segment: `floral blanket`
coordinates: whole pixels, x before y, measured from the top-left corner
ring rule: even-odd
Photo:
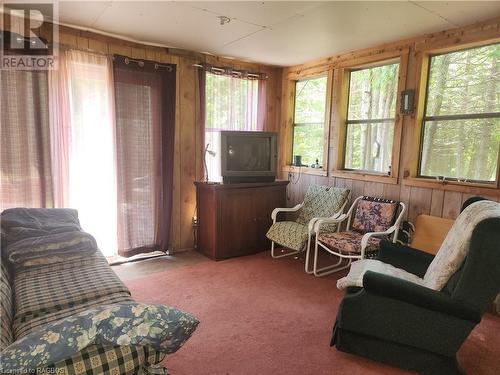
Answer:
[[[89,234],[82,231],[79,222],[76,210],[70,209],[37,209],[16,208],[3,211],[1,215],[2,243],[2,256],[17,266],[29,266],[56,263],[79,257],[87,257],[97,252],[97,245],[95,239]]]
[[[81,231],[81,228],[76,209],[56,209],[34,208],[12,208],[4,210],[1,214],[2,248],[4,248],[10,244],[22,239],[29,237],[34,237],[45,236],[51,234],[67,232]]]
[[[97,251],[97,245],[95,239],[90,234],[80,231],[58,233],[37,237],[28,237],[10,244],[3,251],[3,256],[7,258],[12,264],[25,266],[55,263],[71,258],[80,257],[87,257],[93,254]]]
[[[352,263],[348,275],[342,278],[337,281],[337,288],[342,290],[352,286],[363,287],[363,277],[366,272],[371,271],[395,277],[421,285],[423,284],[423,279],[402,269],[393,266],[374,259],[363,259]]]
[[[64,359],[71,357],[80,351],[93,344],[147,346],[154,348],[160,352],[169,354],[178,350],[197,328],[199,321],[192,315],[170,307],[161,305],[149,305],[130,302],[115,305],[101,306],[51,324],[24,337],[10,345],[0,353],[2,360],[0,366],[0,373],[30,373],[39,368],[43,368]]]
[[[439,250],[432,262],[429,266],[424,277],[424,285],[432,289],[441,290],[445,285],[449,279],[461,266],[468,252],[473,231],[476,226],[482,221],[489,218],[500,218],[500,204],[492,201],[484,200],[473,203],[470,205],[459,215],[454,224],[448,233]]]

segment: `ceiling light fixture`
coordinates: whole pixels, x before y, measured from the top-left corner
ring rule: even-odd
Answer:
[[[220,25],[224,25],[230,22],[232,20],[229,17],[225,16],[218,16],[217,19],[218,17],[220,21]]]

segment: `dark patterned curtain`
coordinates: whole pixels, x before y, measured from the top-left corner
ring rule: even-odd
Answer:
[[[176,81],[175,65],[135,60],[122,56],[114,56],[114,72],[117,170],[118,202],[118,223],[119,255],[128,256],[157,250],[164,251],[168,248],[171,223],[175,118],[175,103]]]

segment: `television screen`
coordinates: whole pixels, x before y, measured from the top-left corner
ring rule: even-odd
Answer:
[[[247,131],[221,131],[221,174],[224,183],[251,182],[261,182],[274,181],[276,175],[277,153],[277,134],[269,132]]]
[[[227,171],[267,171],[271,170],[271,139],[268,137],[253,137],[229,136],[227,139],[227,148],[226,165]]]

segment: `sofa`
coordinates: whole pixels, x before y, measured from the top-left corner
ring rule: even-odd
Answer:
[[[179,349],[195,330],[198,322],[192,315],[166,306],[150,306],[134,303],[130,292],[113,271],[100,251],[90,251],[93,238],[82,231],[76,210],[68,209],[9,209],[1,213],[2,235],[1,289],[1,372],[41,372],[63,374],[131,374],[166,373],[166,369],[160,365],[166,355]],[[149,308],[160,319],[144,319]],[[122,314],[124,310],[137,312],[133,320]],[[40,359],[33,370],[35,353]],[[121,333],[117,330],[117,321],[120,325]],[[47,363],[51,359],[59,359],[52,363]],[[139,340],[137,332],[143,335]]]

